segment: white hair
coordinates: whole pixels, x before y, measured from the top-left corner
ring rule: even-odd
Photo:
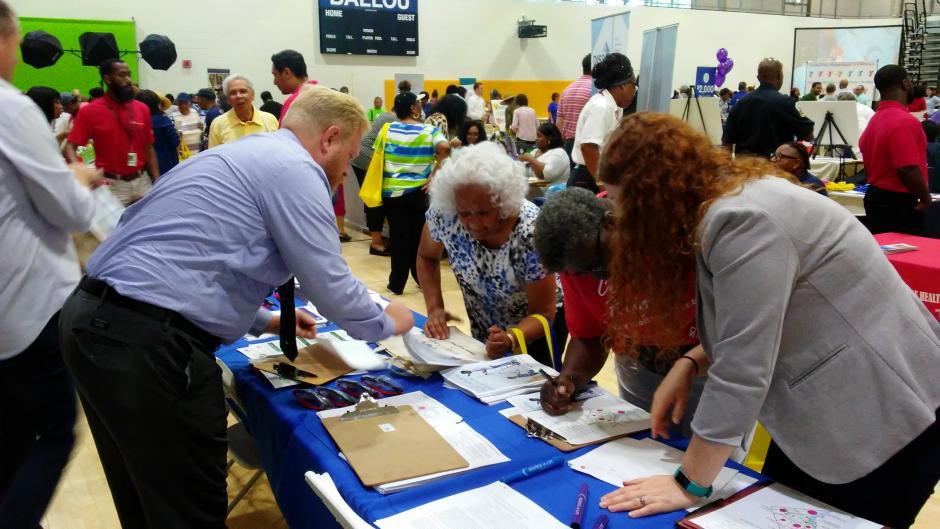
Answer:
[[[511,159],[500,144],[492,142],[482,142],[475,145],[463,147],[454,152],[431,181],[430,190],[430,207],[446,215],[456,215],[456,194],[459,187],[469,185],[477,185],[488,189],[494,206],[499,209],[502,217],[507,218],[518,214],[525,199],[529,187],[523,164]]]
[[[229,94],[229,86],[232,81],[240,80],[246,82],[250,90],[254,91],[253,85],[250,80],[243,75],[235,73],[228,76],[223,80],[222,84],[222,88],[223,94],[227,97]]]

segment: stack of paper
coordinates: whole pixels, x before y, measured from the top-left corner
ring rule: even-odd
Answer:
[[[553,376],[559,374],[551,368],[541,364],[528,355],[516,355],[511,357],[469,364],[442,371],[441,374],[445,380],[445,386],[458,389],[488,404],[500,402],[512,396],[531,392],[547,381],[540,372],[540,369]]]
[[[413,329],[401,337],[393,337],[378,343],[384,348],[397,360],[396,364],[418,375],[433,373],[445,368],[453,367],[486,360],[484,344],[465,334],[455,327],[451,326],[449,339],[439,340],[428,337],[420,329]]]
[[[375,522],[380,529],[419,529],[442,528],[477,529],[507,528],[520,529],[564,529],[568,527],[553,517],[536,504],[504,483],[496,482],[489,485],[444,498]]]
[[[649,438],[638,440],[630,438],[621,438],[607,443],[588,453],[569,462],[569,466],[574,470],[587,474],[618,487],[622,486],[624,481],[664,474],[672,475],[681,463],[683,452]],[[715,493],[688,509],[692,510],[714,500],[727,497],[757,481],[728,467],[721,470],[712,485]]]
[[[533,421],[546,428],[572,445],[584,445],[618,437],[650,428],[650,415],[645,411],[596,387],[591,397],[578,401],[568,413],[558,416],[549,415],[541,408],[537,393],[513,396],[506,400],[513,405],[514,415],[520,415]]]
[[[402,406],[409,405],[430,425],[469,463],[469,467],[429,475],[376,486],[375,489],[382,494],[389,494],[433,482],[478,468],[509,461],[493,444],[465,423],[461,417],[436,400],[419,391],[377,400],[380,405]],[[321,411],[317,414],[321,419],[340,416],[354,407]]]

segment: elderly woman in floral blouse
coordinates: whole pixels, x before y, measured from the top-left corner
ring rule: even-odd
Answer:
[[[424,295],[428,317],[424,333],[433,338],[444,339],[449,336],[447,321],[453,319],[446,311],[441,291],[440,260],[445,249],[463,295],[474,338],[486,343],[487,355],[493,358],[524,349],[542,364],[554,365],[567,336],[557,278],[543,267],[534,248],[533,234],[538,207],[525,199],[528,188],[523,166],[511,159],[499,145],[487,142],[462,149],[439,171],[430,188],[430,206],[418,253],[417,271]],[[536,314],[544,316],[553,326],[556,359],[551,358],[543,324]]]

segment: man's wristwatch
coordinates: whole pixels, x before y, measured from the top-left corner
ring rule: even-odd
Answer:
[[[694,482],[685,475],[680,466],[675,472],[674,477],[677,483],[686,491],[696,497],[706,498],[712,494],[713,490],[713,486],[704,487]]]

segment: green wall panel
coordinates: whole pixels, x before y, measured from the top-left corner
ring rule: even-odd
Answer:
[[[55,65],[45,68],[37,69],[20,61],[13,77],[13,84],[24,91],[33,86],[50,86],[60,91],[68,91],[77,88],[86,95],[89,89],[99,85],[100,79],[97,67],[82,65],[80,56],[66,51]],[[41,29],[57,37],[61,43],[63,48],[79,50],[79,36],[87,31],[113,33],[120,50],[137,50],[135,22],[131,21],[117,21],[22,17],[20,21],[22,34]],[[138,54],[129,52],[121,57],[129,65],[134,81],[138,82]]]

